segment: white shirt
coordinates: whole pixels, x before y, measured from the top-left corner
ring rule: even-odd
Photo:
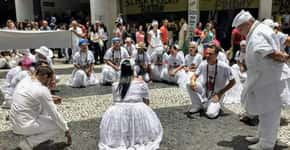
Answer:
[[[220,52],[219,51],[217,58],[218,60],[226,63],[227,64],[229,64],[229,62],[226,55],[224,54],[226,53]]]
[[[214,91],[212,92],[218,92],[225,87],[227,82],[234,79],[234,77],[231,69],[229,65],[221,61],[218,61],[218,63],[214,65],[208,65],[207,61],[203,61],[199,66],[196,71],[195,73],[198,77],[197,81],[201,83],[204,87],[206,87],[206,83],[207,81],[213,83],[214,82],[215,82],[214,87]],[[213,84],[212,84],[212,88],[213,88]],[[208,74],[207,72],[208,69]]]
[[[176,56],[170,55],[169,56],[167,60],[168,64],[168,67],[171,68],[176,68],[180,66],[184,66],[185,64],[184,56],[183,58],[182,55],[178,55],[178,53]]]
[[[267,111],[271,111],[276,108],[281,107],[282,103],[281,100],[284,95],[278,95],[282,93],[281,89],[284,85],[283,84],[286,80],[290,78],[290,71],[288,66],[284,63],[280,63],[275,61],[267,56],[272,53],[278,50],[278,44],[273,37],[274,31],[269,27],[263,24],[256,21],[252,26],[247,36],[246,58],[247,72],[247,79],[244,85],[241,98],[242,102],[246,107],[247,111],[257,114],[265,113]],[[268,90],[270,92],[264,92]],[[284,89],[288,90],[287,88]]]
[[[273,37],[274,31],[269,27],[263,24],[256,22],[253,26],[258,25],[254,31],[253,28],[250,31],[250,37],[248,34],[247,38],[246,59],[246,63],[248,70],[248,74],[249,80],[251,79],[255,80],[256,84],[254,83],[256,87],[261,87],[267,85],[286,79],[290,78],[290,75],[289,68],[286,64],[282,63],[276,62],[270,58],[265,57],[272,53],[277,50],[278,50],[278,44]]]
[[[120,47],[120,50],[113,50],[113,48],[108,49],[105,54],[104,56],[104,60],[109,60],[113,63],[118,66],[120,66],[121,59],[122,60],[126,58],[129,58],[129,55],[126,49],[122,47]]]
[[[202,61],[203,60],[202,55],[201,55],[198,53],[197,52],[195,56],[193,56],[189,54],[186,55],[185,60],[185,65],[188,67],[192,66],[194,64],[198,69],[198,67]]]
[[[26,132],[25,129],[29,128],[37,124],[39,116],[50,118],[51,120],[55,121],[57,125],[60,129],[64,131],[68,130],[68,127],[62,116],[58,112],[56,106],[53,101],[52,97],[48,88],[44,86],[36,79],[32,79],[31,77],[28,77],[19,82],[17,86],[13,96],[13,102],[11,106],[10,117],[13,129],[17,133],[21,133]]]
[[[72,36],[72,38],[74,46],[78,47],[78,42],[79,44],[80,37],[73,33]],[[75,31],[76,33],[81,34],[83,33],[81,28],[79,27],[78,27],[75,29],[74,30],[72,26],[70,29],[69,27],[69,31]]]
[[[76,53],[73,59],[73,64],[80,65],[82,66],[87,65],[94,64],[95,62],[94,56],[92,52],[89,50],[88,49],[87,53],[81,52],[80,51]]]
[[[130,56],[132,56],[133,52],[136,51],[136,48],[134,44],[131,44],[131,46],[129,46],[126,44],[125,43],[124,47],[127,51]]]
[[[157,33],[152,30],[149,31],[149,33],[151,37],[151,44],[154,48],[158,47],[162,47],[164,45],[162,43],[160,34],[161,34],[160,30],[158,28]]]
[[[150,58],[148,54],[146,53],[148,52],[138,53],[138,52],[136,49],[134,52],[133,50],[132,58],[135,63],[135,65],[143,64],[147,65],[150,64]]]

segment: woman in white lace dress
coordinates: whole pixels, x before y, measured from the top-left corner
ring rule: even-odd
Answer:
[[[103,116],[100,126],[100,140],[98,146],[100,150],[155,150],[159,148],[159,145],[162,139],[163,131],[159,118],[157,116],[150,107],[148,107],[145,103],[149,104],[149,90],[147,84],[143,80],[133,77],[133,70],[129,60],[125,59],[121,64],[121,77],[119,82],[113,84],[112,88],[114,104],[107,110]]]

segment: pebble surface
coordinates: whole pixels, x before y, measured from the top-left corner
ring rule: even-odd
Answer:
[[[244,140],[244,136],[255,135],[256,127],[251,127],[239,122],[238,115],[241,111],[241,104],[226,104],[224,107],[224,112],[223,116],[215,120],[210,120],[197,114],[192,120],[188,118],[183,114],[189,107],[190,101],[184,92],[180,90],[177,86],[160,83],[154,83],[149,85],[150,91],[150,106],[157,114],[161,121],[164,131],[163,140],[160,146],[160,150],[242,150],[247,149],[248,143]],[[111,86],[94,86],[80,89],[67,87],[66,83],[70,76],[72,69],[72,65],[56,65],[56,71],[61,79],[56,88],[61,91],[56,94],[63,97],[63,103],[58,105],[58,109],[68,123],[72,133],[73,144],[65,149],[80,150],[96,150],[99,137],[99,126],[102,115],[112,103]],[[23,137],[14,135],[11,130],[11,125],[6,119],[8,111],[0,108],[0,150],[9,150],[15,148]],[[289,123],[290,117],[290,107],[285,107],[282,112],[282,116],[287,122],[280,127],[278,149],[289,149],[286,145],[290,146],[290,127]],[[99,66],[96,70],[100,70]],[[99,77],[99,72],[97,72]]]

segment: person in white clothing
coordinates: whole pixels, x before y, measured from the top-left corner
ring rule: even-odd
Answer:
[[[225,95],[224,100],[223,102],[228,104],[231,103],[240,103],[241,99],[241,93],[243,88],[243,84],[245,81],[247,77],[246,70],[245,62],[246,46],[246,41],[244,40],[243,39],[240,43],[240,50],[237,51],[236,54],[235,58],[234,58],[237,63],[232,65],[231,68],[236,82],[235,86],[228,91]],[[240,121],[245,120],[243,117],[244,111],[242,111],[240,115]]]
[[[147,51],[150,57],[156,57],[153,55],[162,55],[162,54],[164,50],[162,41],[161,37],[161,33],[159,29],[158,28],[158,22],[154,20],[152,23],[152,25],[153,29],[148,32],[148,36],[147,40],[148,44],[148,51]]]
[[[158,117],[150,107],[148,107],[149,103],[149,89],[147,84],[141,79],[133,76],[133,65],[130,60],[125,59],[121,63],[121,76],[119,82],[115,82],[112,87],[113,99],[113,105],[109,107],[102,117],[100,125],[100,139],[98,145],[99,150],[155,150],[159,149],[160,142],[162,141],[163,131],[162,126]]]
[[[242,103],[248,113],[252,115],[258,115],[259,119],[258,132],[256,136],[252,137],[247,137],[245,139],[255,144],[249,146],[248,149],[253,150],[267,149],[272,150],[274,148],[277,138],[280,121],[282,102],[290,96],[289,89],[290,68],[284,63],[289,59],[289,55],[279,49],[278,43],[276,41],[273,37],[274,31],[269,27],[255,20],[249,12],[243,10],[237,14],[233,21],[232,26],[237,28],[246,38],[247,42],[246,53],[247,79],[244,86],[241,97]]]
[[[128,36],[125,40],[125,43],[123,47],[126,49],[130,57],[132,57],[133,52],[136,51],[136,46],[135,48],[134,41],[129,37]]]
[[[139,42],[136,46],[137,50],[133,51],[132,58],[132,59],[134,63],[134,75],[137,76],[142,76],[145,81],[148,82],[150,81],[149,73],[150,61],[149,55],[147,54],[145,44],[144,42]]]
[[[283,33],[277,29],[279,26],[280,25],[276,23],[271,19],[265,19],[262,23],[268,26],[273,29],[275,34],[273,34],[273,38],[275,39],[278,44],[278,47],[279,49],[284,51],[286,47],[286,46],[290,46],[290,36],[287,34]]]
[[[73,35],[72,40],[72,58],[75,54],[75,53],[79,51],[80,49],[78,43],[79,45],[79,40],[82,38],[84,38],[84,33],[83,33],[81,28],[79,26],[78,22],[75,20],[74,19],[71,23],[71,28],[69,28],[69,31],[73,32],[72,37]]]
[[[105,64],[102,69],[101,77],[100,82],[103,84],[111,84],[119,79],[120,63],[122,59],[129,58],[129,56],[127,51],[125,48],[121,47],[121,39],[117,37],[116,37],[112,39],[112,47],[106,51],[104,58]]]
[[[12,96],[15,90],[15,88],[18,82],[25,77],[25,72],[29,71],[31,68],[32,62],[33,61],[29,59],[31,58],[25,57],[21,60],[20,65],[15,67],[11,69],[10,69],[6,76],[3,86],[1,88],[2,92],[4,95],[4,101],[2,105],[2,108],[10,108],[10,106],[12,102]]]
[[[40,62],[44,62],[48,64],[52,69],[53,67],[52,60],[51,58],[53,57],[53,53],[51,49],[50,49],[45,46],[41,46],[40,48],[35,50],[36,56],[35,54],[35,59],[36,63]]]
[[[158,81],[158,82],[162,81],[162,71],[167,64],[167,60],[169,56],[169,49],[168,47],[163,49],[168,49],[168,53],[166,52],[161,53],[157,55],[153,55],[152,57],[150,57],[151,66],[150,64],[150,79],[153,81]]]
[[[202,55],[197,52],[197,46],[198,46],[196,42],[192,41],[194,42],[190,42],[188,48],[189,46],[189,55],[188,53],[185,57],[185,68],[186,72],[194,72],[198,67],[203,60],[203,59]]]
[[[165,68],[163,68],[162,75],[161,75],[163,80],[170,83],[174,83],[179,85],[180,87],[184,86],[185,87],[186,80],[187,78],[187,74],[186,74],[184,69],[185,63],[184,56],[179,53],[179,48],[177,44],[170,47],[170,54],[167,60],[167,64]]]
[[[218,117],[220,113],[222,100],[225,93],[234,86],[235,82],[230,66],[223,62],[217,60],[218,50],[217,46],[212,45],[208,45],[208,48],[206,56],[207,60],[202,62],[197,69],[193,75],[192,75],[190,83],[187,87],[190,97],[192,104],[191,108],[187,114],[190,115],[201,111],[199,110],[205,109],[205,113],[209,119],[213,119]]]
[[[71,144],[71,138],[69,130],[67,124],[63,118],[58,112],[54,103],[59,103],[59,100],[56,100],[50,93],[48,87],[53,79],[53,70],[47,66],[39,66],[33,76],[30,76],[22,80],[17,86],[13,96],[13,101],[9,115],[12,125],[12,129],[14,133],[19,134],[25,136],[25,139],[19,143],[19,147],[23,150],[31,150],[35,147],[42,143],[52,139],[52,138],[60,133],[64,133],[67,138],[67,144]]]
[[[88,49],[89,41],[86,39],[81,39],[79,43],[80,49],[80,51],[76,53],[73,59],[73,63],[75,68],[72,73],[72,76],[69,82],[69,85],[73,87],[79,88],[83,88],[92,85],[96,85],[98,82],[96,75],[94,72],[94,65],[95,61],[93,53],[89,50]]]

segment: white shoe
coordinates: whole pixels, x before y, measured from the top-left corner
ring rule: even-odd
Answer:
[[[259,140],[259,138],[255,136],[256,137],[254,137],[249,136],[245,138],[245,140],[251,143],[257,143]]]
[[[29,143],[25,140],[24,140],[20,142],[18,146],[20,148],[22,149],[20,150],[33,150]]]
[[[248,148],[250,150],[272,150],[275,148],[267,148],[263,146],[259,143],[251,145],[248,146]]]

